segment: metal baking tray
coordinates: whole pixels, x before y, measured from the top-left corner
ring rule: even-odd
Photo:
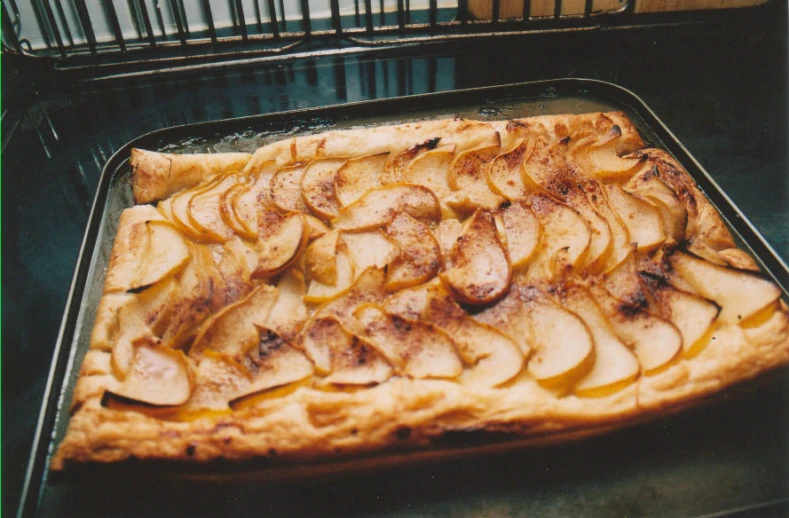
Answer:
[[[515,441],[504,444],[471,434],[446,437],[436,449],[424,452],[389,454],[362,460],[277,470],[260,463],[241,468],[220,463],[197,467],[190,473],[155,464],[140,467],[126,462],[121,473],[99,466],[53,480],[48,470],[50,458],[64,434],[69,418],[68,408],[81,361],[86,352],[119,214],[132,204],[128,159],[132,147],[171,152],[253,151],[260,145],[291,136],[344,128],[361,127],[454,116],[491,120],[549,114],[620,110],[629,116],[648,145],[666,149],[683,165],[727,221],[742,246],[754,253],[764,271],[783,287],[785,300],[789,286],[789,268],[655,114],[635,94],[610,83],[580,79],[562,79],[371,101],[181,126],[155,131],[131,141],[113,155],[104,168],[85,233],[55,351],[18,512],[19,516],[101,515],[148,516],[213,516],[219,514],[352,515],[381,516],[385,515],[594,516],[696,516],[752,509],[787,511],[789,496],[789,380],[786,369],[748,385],[748,391],[729,391],[713,403],[603,435],[566,444],[524,448]]]

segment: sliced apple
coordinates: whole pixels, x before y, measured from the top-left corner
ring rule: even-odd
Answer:
[[[367,268],[354,282],[349,290],[339,297],[329,301],[318,308],[312,317],[317,318],[324,316],[332,316],[338,319],[346,329],[354,331],[352,314],[355,308],[366,303],[381,303],[387,295],[384,286],[386,273],[384,269],[374,268]]]
[[[565,389],[573,385],[591,369],[595,361],[593,337],[588,327],[580,317],[558,305],[538,290],[530,290],[529,296],[523,298],[523,310],[530,326],[534,353],[528,361],[527,370],[542,386],[555,389]]]
[[[255,329],[256,339],[237,359],[239,363],[245,367],[252,381],[238,393],[234,394],[231,406],[237,403],[241,399],[270,389],[299,381],[312,375],[314,370],[313,365],[303,352],[294,347],[274,331],[265,327],[256,325]]]
[[[566,137],[557,141],[538,139],[535,143],[535,147],[529,158],[523,161],[520,171],[521,180],[527,192],[542,192],[563,200],[563,193],[569,184],[577,182],[576,176],[572,168],[567,164],[568,150],[570,138]]]
[[[593,181],[589,181],[584,188],[587,199],[596,212],[607,221],[611,233],[612,245],[612,249],[605,264],[602,267],[603,271],[609,270],[615,267],[623,260],[630,255],[632,248],[630,235],[626,227],[617,213],[613,211],[607,201],[604,188],[599,182]]]
[[[131,285],[129,289],[137,290],[153,284],[168,276],[175,274],[182,269],[191,257],[190,251],[186,243],[178,232],[171,224],[161,221],[145,221],[148,233],[146,252],[138,271],[138,276]]]
[[[371,190],[355,202],[343,209],[333,223],[333,228],[345,230],[368,230],[385,226],[401,211],[421,221],[439,221],[441,217],[441,207],[435,194],[428,188],[418,185],[394,184]]]
[[[189,211],[188,206],[192,197],[212,187],[219,179],[215,179],[212,181],[180,192],[172,196],[170,206],[173,222],[178,229],[187,236],[195,240],[203,240],[204,237],[200,230],[194,227],[189,216]]]
[[[517,201],[500,211],[507,239],[507,245],[510,262],[513,268],[517,268],[527,264],[534,254],[541,241],[542,233],[542,225],[528,206],[523,201]]]
[[[245,282],[248,282],[251,278],[252,273],[258,265],[260,258],[258,252],[253,244],[243,240],[236,235],[224,244],[226,250],[233,256],[243,272]]]
[[[535,143],[533,139],[520,139],[513,147],[494,158],[486,172],[486,178],[489,189],[494,193],[505,197],[511,200],[515,200],[524,196],[527,192],[521,178],[521,164],[530,157],[534,149]]]
[[[684,280],[691,285],[696,292],[719,305],[721,309],[718,319],[727,324],[739,324],[775,302],[781,295],[780,289],[772,282],[750,271],[736,270],[716,265],[682,252],[677,251],[669,257],[671,265]]]
[[[347,207],[360,198],[368,191],[381,185],[379,180],[389,156],[389,152],[380,154],[368,155],[348,160],[338,171],[334,181],[334,187],[337,198],[341,207]]]
[[[718,251],[718,255],[723,258],[728,265],[734,268],[744,270],[749,270],[757,272],[760,271],[758,266],[752,257],[744,250],[737,248],[729,248]]]
[[[233,208],[236,219],[244,230],[240,235],[244,238],[252,240],[256,239],[258,234],[259,214],[261,208],[269,204],[271,197],[271,179],[274,173],[274,170],[263,170],[255,176],[251,177],[245,189],[236,195],[233,200]]]
[[[493,328],[474,320],[450,298],[441,285],[431,287],[426,314],[429,321],[451,337],[463,362],[469,366],[458,379],[461,383],[477,387],[495,387],[510,380],[520,372],[523,366],[523,356],[515,342]]]
[[[584,193],[579,189],[570,189],[566,197],[567,201],[585,221],[590,230],[590,244],[582,267],[584,271],[595,274],[603,271],[610,262],[610,256],[614,249],[614,242],[610,225],[606,219],[599,215],[589,202]]]
[[[354,266],[347,247],[344,242],[339,241],[337,245],[335,258],[336,272],[336,281],[334,285],[326,284],[316,280],[311,281],[307,292],[304,298],[305,302],[311,304],[327,302],[340,296],[350,288],[354,279]]]
[[[509,286],[512,276],[512,271],[507,254],[499,237],[492,212],[480,209],[476,211],[466,224],[450,254],[451,267],[445,272],[445,280],[452,289],[454,296],[464,303],[477,305],[490,303],[501,297]]]
[[[316,368],[320,374],[328,376],[323,382],[339,384],[362,385],[383,382],[391,376],[391,368],[385,360],[369,345],[343,328],[342,324],[333,317],[322,317],[312,321],[309,327],[305,332],[303,342],[305,350],[315,364]]]
[[[219,208],[220,216],[224,224],[234,232],[232,233],[247,239],[255,239],[256,233],[251,233],[242,223],[236,215],[235,205],[238,197],[250,188],[250,184],[243,182],[239,182],[226,190],[222,195],[220,199]]]
[[[218,411],[229,410],[229,401],[237,394],[245,390],[250,384],[250,376],[240,364],[223,355],[210,350],[205,350],[200,358],[194,374],[194,389],[189,400],[179,409],[187,413],[203,411]]]
[[[669,238],[677,242],[684,242],[688,216],[685,206],[678,198],[672,189],[665,184],[658,176],[656,168],[649,167],[635,176],[622,188],[627,192],[648,201],[657,207],[663,220],[664,230]]]
[[[307,222],[309,229],[309,240],[311,241],[316,239],[324,235],[330,231],[330,228],[323,222],[319,219],[313,216],[305,214],[305,218]]]
[[[158,345],[142,342],[137,342],[134,348],[134,354],[130,369],[122,384],[113,393],[119,396],[132,400],[150,405],[161,406],[175,406],[185,403],[191,395],[193,386],[193,379],[190,367],[183,352]]]
[[[266,327],[274,331],[289,343],[296,343],[298,335],[308,318],[308,312],[304,302],[304,296],[306,291],[304,277],[300,272],[294,269],[289,269],[282,276],[277,285],[278,295],[265,320]]]
[[[239,174],[232,174],[223,177],[210,187],[191,197],[187,203],[186,211],[191,227],[197,230],[206,241],[223,242],[230,238],[233,234],[233,229],[226,224],[221,217],[220,209],[222,198],[230,188],[239,184],[240,178]]]
[[[451,267],[451,262],[450,258],[451,252],[455,245],[463,230],[463,225],[458,219],[444,219],[434,228],[434,235],[439,245],[445,268]]]
[[[434,149],[438,146],[441,139],[437,137],[426,141],[403,151],[394,152],[389,155],[379,178],[381,185],[387,185],[403,182],[402,176],[403,172],[408,166],[413,159],[421,154]]]
[[[380,230],[371,230],[362,232],[343,232],[341,238],[347,246],[354,265],[354,270],[357,276],[370,267],[383,268],[392,263],[398,256],[400,251],[396,245]]]
[[[273,203],[282,211],[292,211],[305,213],[309,213],[309,209],[304,202],[301,192],[300,186],[303,175],[307,166],[303,164],[283,168],[276,172],[271,178],[270,183],[271,195]]]
[[[337,251],[337,245],[340,235],[338,231],[332,230],[309,244],[305,252],[304,264],[305,268],[305,272],[310,279],[315,280],[325,285],[334,286],[337,284],[337,263],[336,259]]]
[[[263,278],[272,276],[284,270],[295,260],[308,244],[309,230],[306,219],[302,213],[294,212],[281,214],[275,210],[263,210],[259,213],[258,238],[256,246],[259,256],[259,261],[251,276],[255,278]]]
[[[650,375],[658,372],[676,358],[682,349],[683,337],[679,330],[670,322],[649,313],[642,307],[615,298],[604,288],[597,286],[592,288],[592,292],[617,337],[634,351],[645,374]]]
[[[386,233],[399,249],[399,253],[390,266],[387,275],[386,290],[395,291],[425,282],[437,274],[441,266],[441,255],[438,243],[428,227],[405,213],[400,213],[386,226]]]
[[[668,284],[661,278],[657,279],[645,272],[639,272],[655,301],[661,315],[672,322],[679,331],[682,337],[682,349],[685,356],[690,357],[694,356],[704,348],[708,343],[713,330],[713,325],[720,311],[719,307],[702,297],[679,290]]]
[[[338,215],[340,207],[334,187],[335,178],[340,168],[347,162],[347,158],[333,158],[315,159],[308,164],[301,179],[300,187],[304,203],[317,215],[325,220],[330,220]]]
[[[117,309],[117,331],[113,337],[111,356],[111,365],[114,376],[121,380],[125,379],[133,363],[135,352],[135,343],[147,343],[155,341],[153,330],[145,321],[144,316],[131,305],[127,304]]]
[[[605,138],[599,143],[590,145],[584,149],[584,169],[591,178],[599,179],[606,182],[622,182],[632,177],[644,163],[645,159],[638,156],[620,157],[617,152],[621,130],[615,124],[609,132],[613,138]]]
[[[536,195],[531,198],[532,210],[539,220],[543,230],[542,245],[532,260],[527,276],[532,280],[550,280],[562,276],[565,272],[556,270],[556,256],[561,250],[566,249],[562,256],[562,263],[566,263],[567,268],[578,269],[584,262],[591,240],[591,231],[582,217],[574,210],[568,206],[543,195]]]
[[[396,315],[408,320],[419,320],[423,318],[426,309],[431,288],[439,284],[437,277],[432,281],[422,285],[404,289],[390,295],[385,301],[382,306],[385,311],[389,314]]]
[[[213,315],[202,324],[189,352],[190,356],[199,358],[203,351],[208,349],[225,354],[234,359],[239,356],[258,340],[256,326],[264,326],[268,315],[278,296],[278,289],[262,283],[241,300],[222,309]]]
[[[636,243],[639,252],[648,252],[653,250],[665,241],[666,237],[663,227],[663,220],[659,210],[653,205],[627,193],[620,186],[613,184],[605,185],[607,199],[612,209],[619,215],[622,222],[626,226],[632,242]]]
[[[596,301],[584,288],[577,286],[571,286],[564,292],[562,297],[565,307],[572,311],[584,321],[590,331],[595,345],[594,363],[590,370],[583,376],[575,386],[574,391],[577,395],[587,397],[601,397],[609,395],[622,389],[633,383],[638,376],[640,371],[639,363],[634,355],[616,336]]]
[[[158,213],[150,207],[143,206],[124,210],[121,217],[108,265],[104,287],[104,293],[124,292],[132,288],[140,276],[145,258],[151,246],[151,237],[149,227],[147,223],[150,212],[158,217]]]
[[[441,204],[442,214],[446,217],[450,217],[455,214],[446,204],[444,200],[449,197],[451,190],[448,183],[449,166],[453,159],[456,147],[452,145],[439,147],[419,154],[406,166],[401,175],[402,181],[409,184],[423,186],[431,190],[437,197]]]
[[[166,198],[166,199],[159,201],[156,208],[159,213],[168,221],[173,222],[174,218],[172,212],[172,198]]]
[[[399,372],[414,378],[455,378],[463,372],[463,366],[455,350],[453,342],[447,335],[428,323],[406,320],[398,316],[386,314],[379,306],[367,304],[358,308],[354,314],[364,334],[362,338],[372,346]]]
[[[448,185],[454,191],[447,200],[448,205],[453,209],[462,213],[470,213],[479,208],[495,209],[506,199],[491,191],[487,183],[487,171],[493,160],[501,153],[501,139],[497,132],[494,138],[475,147],[457,154],[449,165],[448,176]]]
[[[504,334],[517,344],[524,356],[528,357],[531,353],[533,344],[535,343],[530,320],[519,292],[525,288],[515,283],[506,296],[493,305],[474,315],[475,320],[493,328]]]

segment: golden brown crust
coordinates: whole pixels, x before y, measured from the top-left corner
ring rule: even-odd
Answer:
[[[775,312],[747,325],[716,323],[708,345],[690,357],[678,356],[655,374],[641,375],[632,384],[597,397],[585,397],[539,384],[525,369],[498,388],[471,387],[450,379],[413,379],[401,374],[373,386],[349,390],[307,380],[227,406],[184,415],[173,409],[106,404],[105,395],[121,386],[113,356],[119,331],[118,308],[128,305],[134,296],[128,292],[130,266],[137,262],[135,241],[141,222],[162,216],[152,207],[133,207],[122,214],[90,343],[76,384],[69,428],[52,461],[52,470],[62,470],[72,463],[115,462],[130,458],[204,462],[221,457],[245,461],[256,456],[276,456],[282,460],[317,461],[406,447],[424,447],[446,432],[478,430],[511,432],[537,444],[593,434],[664,414],[670,410],[695,404],[723,390],[789,362],[789,313],[783,303],[774,304]],[[676,194],[687,213],[687,248],[738,268],[753,268],[753,260],[737,248],[721,217],[673,157],[660,150],[639,150],[644,144],[631,122],[621,113],[550,116],[490,123],[458,119],[420,122],[388,127],[332,132],[286,140],[260,148],[253,154],[189,156],[132,151],[134,200],[144,204],[201,183],[230,168],[251,176],[273,165],[280,168],[326,156],[353,157],[381,153],[395,153],[421,146],[454,145],[456,151],[475,147],[498,131],[502,150],[510,149],[525,135],[543,135],[552,143],[566,139],[599,141],[619,131],[615,153],[620,157],[641,157]],[[251,269],[229,260],[216,243],[193,253],[193,262],[211,263],[221,271],[209,280],[201,277],[197,268],[188,266],[175,277],[192,291],[180,307],[170,307],[151,289],[140,304],[145,325],[155,327],[162,315],[175,315],[182,321],[202,322],[206,315],[240,300],[249,291]],[[343,326],[349,325],[354,309],[366,303],[383,304],[384,273],[373,270],[358,282],[369,284],[365,293],[349,291],[319,307],[311,318],[334,318]],[[184,348],[198,331],[178,328],[172,343]],[[302,304],[283,310],[296,315],[300,326],[308,313]],[[290,287],[289,304],[303,296],[303,281]],[[543,291],[544,280],[531,280],[523,292]],[[253,323],[259,330],[271,325],[262,312]],[[620,301],[623,307],[639,300],[636,294],[627,302]],[[444,257],[449,246],[438,239]],[[237,356],[238,366],[250,358]],[[415,318],[420,308],[408,308]],[[200,360],[190,356],[192,368]]]

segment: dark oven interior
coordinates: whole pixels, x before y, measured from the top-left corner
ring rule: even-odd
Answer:
[[[265,9],[243,14],[244,2],[229,1],[230,25],[222,26],[217,11],[201,11],[205,29],[189,28],[183,2],[170,2],[169,21],[136,1],[135,30],[130,36],[120,28],[119,15],[105,12],[107,39],[91,24],[86,2],[32,1],[35,18],[26,20],[15,1],[3,5],[2,117],[3,347],[3,511],[12,514],[18,505],[52,357],[88,217],[104,162],[130,139],[161,127],[357,101],[555,78],[591,78],[615,83],[638,94],[677,136],[783,258],[789,262],[789,134],[787,126],[787,5],[779,0],[748,9],[651,15],[634,12],[636,3],[626,2],[609,13],[599,13],[591,0],[579,4],[577,15],[567,15],[560,1],[546,17],[533,16],[535,3],[526,2],[513,19],[503,18],[504,0],[494,0],[487,20],[473,22],[467,1],[445,9],[432,0],[421,10],[401,0],[391,9],[376,9],[370,0],[345,6],[334,0],[327,4],[327,18],[309,18],[309,1],[300,2],[301,20],[281,16],[285,4],[255,2]],[[406,471],[327,481],[281,482],[265,488],[239,487],[221,492],[213,508],[191,511],[213,515],[221,509],[247,512],[250,495],[271,515],[364,514],[595,516],[689,515],[776,516],[789,514],[789,418],[786,380],[721,405],[704,408],[645,427],[575,444],[471,461],[459,460]],[[73,509],[84,514],[113,514],[112,502],[103,501],[90,509]],[[156,507],[161,514],[177,515],[185,509]],[[65,23],[64,7],[74,9],[72,25]],[[155,509],[142,506],[130,514],[150,515]],[[174,495],[187,496],[189,487],[173,487]],[[153,499],[167,501],[165,487]]]

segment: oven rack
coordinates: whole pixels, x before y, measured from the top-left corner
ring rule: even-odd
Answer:
[[[358,0],[5,0],[2,9],[2,45],[3,52],[42,62],[57,70],[126,70],[155,67],[171,69],[191,65],[264,58],[305,57],[427,44],[469,41],[488,37],[598,31],[695,24],[741,19],[743,9],[734,9],[665,13],[636,13],[639,0],[488,0],[441,0]],[[751,5],[745,11],[760,9]]]

